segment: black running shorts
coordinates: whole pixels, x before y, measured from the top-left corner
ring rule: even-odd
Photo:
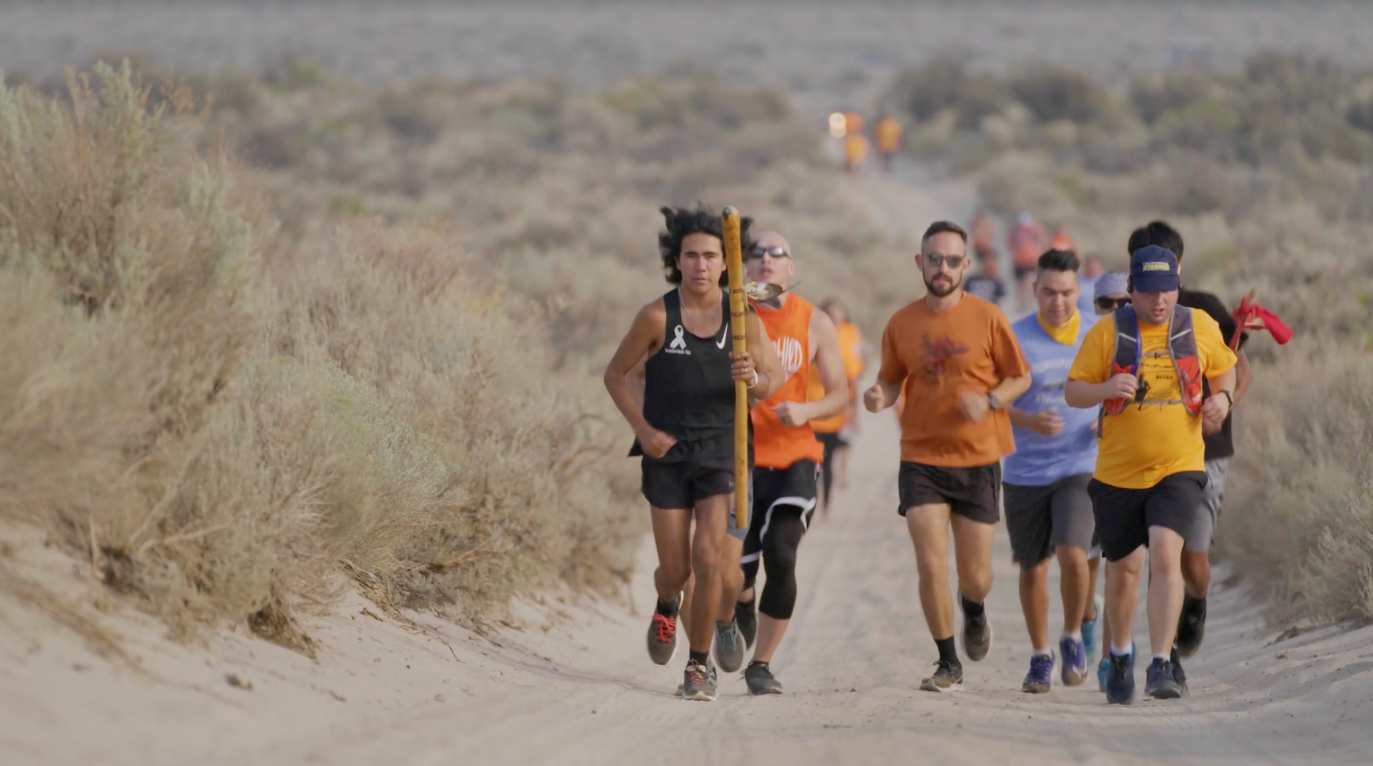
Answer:
[[[1006,520],[1013,554],[1013,562],[1030,568],[1051,557],[1056,546],[1072,546],[1089,550],[1093,544],[1094,520],[1092,500],[1087,490],[1091,477],[1089,473],[1066,477],[1046,486],[1003,485]]]
[[[652,507],[663,509],[694,509],[697,502],[715,496],[732,494],[734,490],[734,473],[732,467],[725,467],[717,463],[704,463],[690,460],[665,462],[644,458],[641,463],[642,469],[641,491]],[[748,527],[735,527],[733,508],[729,512],[728,533],[733,537],[744,539]],[[751,497],[748,514],[753,515]]]
[[[1000,518],[1001,467],[999,462],[984,466],[956,468],[934,466],[902,461],[899,474],[900,515],[905,516],[908,509],[921,505],[945,503],[951,506],[952,512],[981,523],[996,524]]]
[[[744,544],[742,564],[757,559],[762,543],[774,513],[787,512],[800,514],[803,526],[808,526],[817,505],[819,482],[819,467],[814,461],[802,459],[785,469],[755,468],[753,472],[754,510]]]
[[[1109,561],[1118,561],[1148,543],[1150,527],[1158,526],[1170,529],[1185,537],[1194,524],[1194,515],[1198,513],[1207,479],[1204,471],[1191,471],[1168,475],[1152,487],[1144,489],[1120,488],[1092,479],[1088,486],[1093,505],[1097,536],[1101,544],[1103,556]]]

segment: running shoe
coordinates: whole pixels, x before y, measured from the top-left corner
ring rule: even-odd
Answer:
[[[1134,655],[1123,656],[1111,654],[1109,658],[1110,665],[1106,681],[1106,692],[1108,704],[1118,704],[1127,705],[1133,703],[1135,692],[1134,665]]]
[[[667,665],[673,658],[677,645],[677,617],[669,617],[656,611],[652,617],[647,634],[647,645],[649,655],[653,662],[659,665]],[[680,595],[676,603],[680,606]]]
[[[952,663],[940,660],[935,663],[937,667],[933,675],[922,680],[920,687],[922,691],[940,692],[961,691],[963,678],[962,667],[960,663]]]
[[[1171,651],[1170,656],[1170,663],[1172,667],[1173,675],[1174,680],[1178,686],[1182,695],[1186,696],[1190,693],[1187,685],[1186,674],[1181,664],[1180,659],[1179,651],[1176,644]]]
[[[714,669],[707,664],[692,661],[686,666],[682,691],[682,698],[691,701],[715,701],[717,697],[717,687]]]
[[[750,693],[754,696],[768,694],[783,694],[782,684],[772,674],[768,663],[755,661],[750,663],[743,673]]]
[[[1185,595],[1183,604],[1178,624],[1176,643],[1179,654],[1185,658],[1193,656],[1201,646],[1204,637],[1207,608],[1206,598],[1196,599],[1189,595]]]
[[[1061,679],[1066,686],[1077,686],[1082,684],[1088,676],[1086,665],[1087,659],[1083,641],[1076,640],[1065,636],[1060,641],[1060,654],[1063,660]]]
[[[962,635],[963,649],[966,656],[972,661],[979,661],[985,658],[989,652],[992,645],[992,632],[984,609],[982,613],[976,616],[968,616],[965,611]],[[959,603],[961,608],[965,600],[960,595]]]
[[[1155,657],[1147,670],[1145,693],[1156,699],[1176,699],[1182,697],[1182,692],[1174,678],[1172,664],[1167,660]]]
[[[735,621],[744,639],[746,647],[751,648],[755,640],[757,631],[757,616],[755,599],[751,598],[748,602],[735,602]]]
[[[745,655],[744,641],[737,622],[732,621],[728,623],[717,623],[716,627],[714,647],[715,659],[719,668],[725,672],[730,673],[737,671],[742,666]]]
[[[1049,693],[1051,685],[1051,681],[1055,660],[1052,654],[1033,654],[1030,661],[1030,669],[1023,683],[1022,691],[1027,693],[1040,694]]]
[[[1097,672],[1099,687],[1099,691],[1103,693],[1107,691],[1107,679],[1111,663],[1108,656],[1103,656],[1098,664]]]
[[[1098,656],[1100,634],[1098,629],[1102,623],[1100,621],[1103,613],[1104,605],[1102,597],[1098,595],[1093,598],[1094,616],[1090,621],[1084,620],[1081,627],[1086,661],[1089,662]]]

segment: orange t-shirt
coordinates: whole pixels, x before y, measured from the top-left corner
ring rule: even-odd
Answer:
[[[855,401],[857,389],[855,384],[863,369],[861,333],[856,325],[850,322],[846,322],[836,327],[836,331],[840,352],[849,386],[850,402]],[[842,429],[846,423],[846,414],[842,411],[831,418],[812,420],[811,425],[816,433],[836,433]],[[812,367],[808,395],[809,401],[816,401],[823,397],[824,389],[819,379],[817,369]]]
[[[875,130],[879,149],[885,153],[895,153],[900,147],[902,128],[901,124],[893,118],[887,117],[878,122]]]
[[[786,468],[803,459],[809,459],[818,463],[823,460],[823,447],[816,439],[810,422],[794,428],[784,425],[772,408],[784,402],[807,402],[807,383],[811,373],[809,338],[810,322],[815,306],[797,295],[790,295],[779,309],[756,303],[757,314],[777,349],[779,363],[786,378],[782,386],[767,399],[753,408],[751,418],[754,430],[754,465],[763,468]]]
[[[901,461],[945,467],[975,467],[995,463],[1015,450],[1006,401],[1002,409],[990,412],[978,423],[969,422],[959,411],[959,395],[969,392],[984,396],[1006,378],[1026,376],[1031,372],[1005,315],[993,304],[965,293],[957,305],[939,314],[930,310],[922,298],[893,314],[883,334],[880,380],[900,385],[906,402],[901,415]]]

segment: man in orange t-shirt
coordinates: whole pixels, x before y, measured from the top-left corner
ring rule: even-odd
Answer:
[[[940,654],[935,673],[922,681],[921,690],[941,692],[962,688],[962,668],[954,644],[953,609],[947,583],[948,531],[952,525],[961,606],[964,613],[962,635],[965,653],[975,662],[987,656],[993,638],[983,605],[992,583],[991,552],[995,524],[999,521],[1000,459],[1015,450],[1007,407],[1030,387],[1031,375],[1010,324],[999,308],[960,289],[968,265],[966,232],[955,224],[940,220],[926,230],[917,259],[928,294],[897,312],[889,321],[882,338],[881,365],[876,384],[864,393],[865,407],[874,413],[890,406],[903,394],[899,514],[904,515],[916,553],[922,609]]]

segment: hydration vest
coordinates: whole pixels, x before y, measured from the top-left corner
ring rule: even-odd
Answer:
[[[1182,400],[1150,400],[1150,404],[1182,404],[1190,415],[1197,415],[1201,410],[1203,399],[1203,382],[1198,357],[1192,309],[1177,305],[1169,321],[1167,348],[1178,376]],[[1113,314],[1116,332],[1111,375],[1126,373],[1138,376],[1142,357],[1142,346],[1138,321],[1132,306],[1126,305]],[[1130,402],[1123,397],[1105,401],[1101,408],[1102,415],[1116,415],[1122,413]],[[1142,404],[1147,390],[1142,382],[1134,400]]]

